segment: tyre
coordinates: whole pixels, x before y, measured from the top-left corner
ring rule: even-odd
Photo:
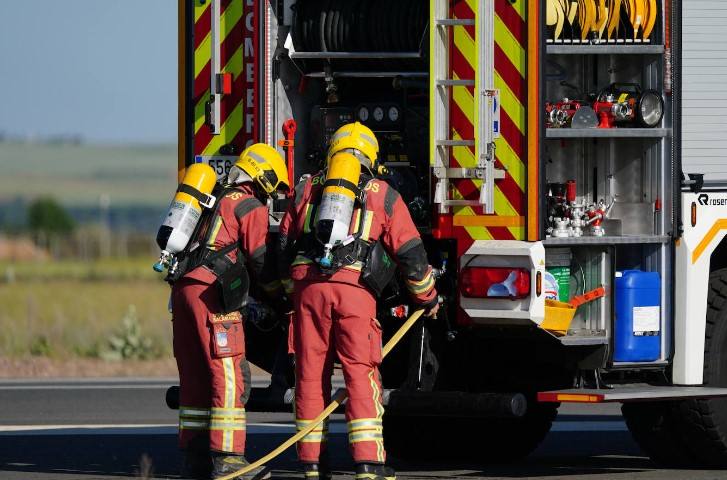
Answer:
[[[627,424],[635,440],[654,461],[671,466],[684,466],[727,467],[727,398],[692,399],[675,402],[625,404],[622,408]],[[704,385],[714,387],[727,387],[727,268],[714,272],[710,275],[704,359]]]
[[[541,442],[547,434],[557,413],[557,404],[539,404],[535,402],[529,402],[527,412],[524,417],[515,419],[488,419],[445,417],[413,417],[384,415],[384,433],[386,448],[391,455],[409,460],[463,460],[471,462],[499,463],[517,460],[530,454]]]

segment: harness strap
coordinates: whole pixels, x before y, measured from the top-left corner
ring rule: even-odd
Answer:
[[[360,188],[354,183],[342,178],[338,178],[334,179],[330,179],[325,181],[323,185],[324,189],[330,186],[340,187],[353,191],[357,198],[360,194]]]
[[[188,185],[182,183],[178,186],[177,191],[183,193],[187,194],[198,200],[201,205],[210,208],[214,203],[215,197],[213,197],[200,191],[195,188]]]

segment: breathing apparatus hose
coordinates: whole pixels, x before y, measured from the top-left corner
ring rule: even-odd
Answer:
[[[258,460],[235,472],[219,478],[216,480],[233,480],[238,476],[249,472],[263,465],[281,454],[300,440],[313,430],[339,407],[348,397],[348,393],[346,389],[339,389],[329,405],[312,421],[302,430],[298,432],[280,445],[274,450]],[[383,348],[383,359],[394,348],[403,337],[418,320],[425,311],[421,309],[414,312],[404,323],[386,344]]]

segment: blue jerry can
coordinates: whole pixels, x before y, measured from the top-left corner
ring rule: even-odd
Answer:
[[[659,273],[634,270],[616,272],[615,288],[614,362],[643,362],[659,360],[661,345],[661,285]]]

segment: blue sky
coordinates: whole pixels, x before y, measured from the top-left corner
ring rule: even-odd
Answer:
[[[96,143],[176,143],[177,85],[177,0],[0,0],[0,90],[3,99],[0,105],[0,133],[24,136],[80,135],[88,141]]]

